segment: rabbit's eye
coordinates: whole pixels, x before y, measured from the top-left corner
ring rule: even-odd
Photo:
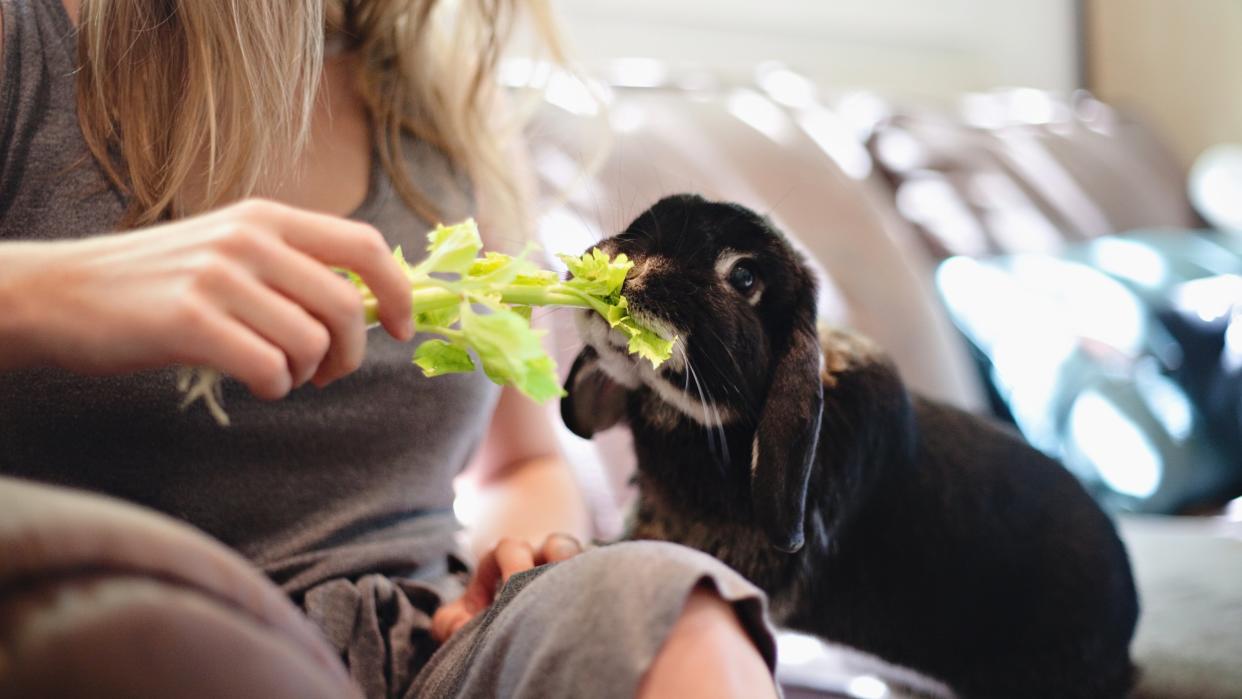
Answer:
[[[729,283],[734,289],[743,294],[748,294],[754,287],[757,281],[757,274],[752,263],[745,261],[740,261],[730,271],[727,279]]]

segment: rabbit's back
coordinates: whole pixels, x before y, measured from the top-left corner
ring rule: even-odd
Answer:
[[[1126,553],[1111,522],[1069,472],[1003,427],[947,406],[916,398],[910,402],[913,419],[892,431],[909,430],[913,448],[907,464],[873,464],[881,473],[867,500],[816,566],[789,625],[858,647],[945,679],[964,697],[1122,697],[1130,685],[1131,669],[1128,649],[1138,615],[1137,599]]]

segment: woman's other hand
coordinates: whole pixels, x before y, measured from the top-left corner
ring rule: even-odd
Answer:
[[[575,537],[565,534],[552,534],[547,537],[537,552],[528,542],[509,538],[503,539],[481,559],[465,592],[459,599],[441,606],[434,614],[432,624],[432,635],[438,642],[443,643],[475,616],[490,606],[500,588],[513,575],[540,565],[558,562],[572,557],[582,552],[582,546]]]
[[[410,286],[380,233],[368,225],[261,200],[248,200],[210,213],[138,231],[55,243],[7,243],[0,248],[0,369],[29,365],[54,365],[82,373],[111,374],[175,364],[213,367],[238,379],[260,398],[276,399],[309,380],[320,386],[350,373],[361,364],[366,344],[361,294],[329,266],[355,270],[375,293],[383,326],[399,340],[412,338]]]

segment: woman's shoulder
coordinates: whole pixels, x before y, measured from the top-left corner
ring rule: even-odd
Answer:
[[[46,93],[49,83],[72,84],[76,58],[76,33],[68,11],[61,0],[0,0],[0,120],[10,115],[26,97]]]
[[[51,238],[77,231],[78,235],[96,231],[115,222],[121,209],[104,176],[92,162],[77,121],[75,73],[76,39],[72,22],[61,0],[0,0],[0,34],[4,35],[0,49],[0,238]]]
[[[55,71],[72,70],[76,59],[76,30],[71,14],[77,12],[77,3],[67,3],[60,0],[0,0],[0,54],[5,62],[0,67],[7,74],[12,68],[8,59],[18,52],[25,60],[20,63],[36,63],[49,65]]]

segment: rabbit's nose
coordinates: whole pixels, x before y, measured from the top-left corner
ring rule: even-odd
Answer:
[[[634,292],[643,290],[652,280],[667,272],[671,267],[668,259],[658,256],[649,256],[635,262],[634,266],[627,276],[623,286],[623,291]]]

